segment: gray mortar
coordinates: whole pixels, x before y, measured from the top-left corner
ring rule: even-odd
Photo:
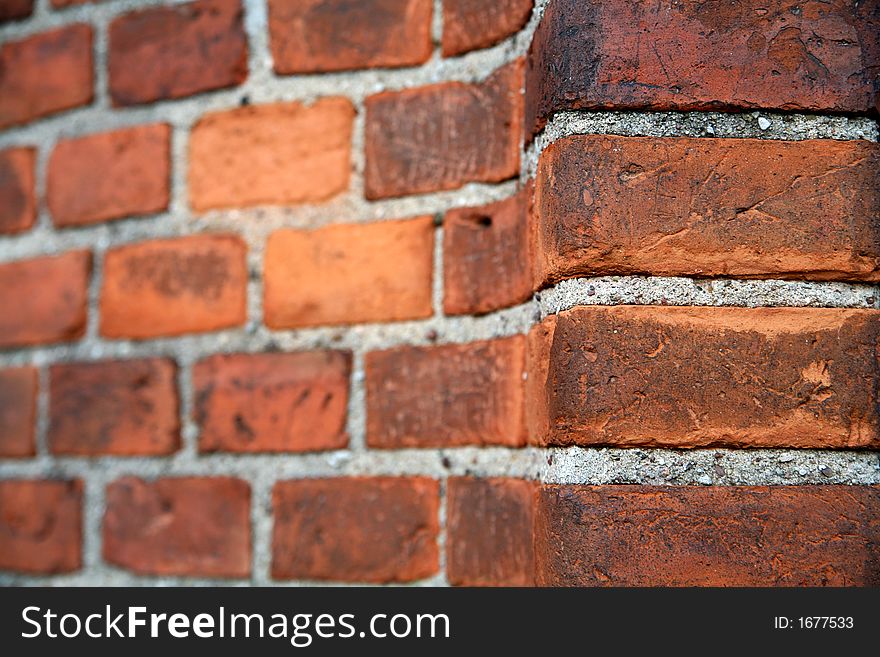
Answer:
[[[366,450],[363,356],[369,351],[399,346],[462,343],[524,333],[544,316],[581,304],[658,303],[689,305],[878,307],[880,296],[873,286],[827,283],[705,280],[651,277],[604,277],[565,281],[521,305],[480,317],[442,316],[442,227],[437,229],[433,291],[435,316],[419,321],[270,332],[262,323],[262,282],[257,275],[248,284],[248,325],[241,329],[144,342],[104,340],[98,335],[97,306],[106,249],[147,239],[229,230],[241,234],[249,246],[248,265],[252,272],[261,272],[266,237],[279,228],[310,228],[335,223],[365,222],[441,213],[453,207],[479,205],[511,196],[518,183],[468,184],[457,190],[370,202],[363,198],[364,99],[373,93],[451,80],[474,82],[526,52],[547,0],[538,0],[535,13],[524,30],[492,48],[445,60],[437,47],[429,62],[419,68],[361,71],[315,76],[275,77],[268,45],[266,4],[261,0],[245,0],[245,25],[250,44],[248,80],[238,88],[135,108],[112,110],[107,92],[107,25],[116,16],[136,8],[168,4],[167,0],[114,0],[51,12],[48,0],[38,0],[33,18],[0,26],[0,43],[81,20],[95,25],[96,98],[93,104],[0,133],[0,146],[33,145],[38,147],[37,192],[44,199],[45,165],[57,140],[151,122],[168,122],[172,127],[172,196],[169,211],[154,216],[55,232],[44,204],[34,231],[0,240],[0,262],[90,247],[95,255],[95,271],[89,293],[89,322],[85,338],[77,343],[0,352],[0,367],[32,363],[40,367],[36,459],[0,461],[0,479],[22,477],[81,478],[85,481],[84,569],[72,575],[41,577],[0,574],[0,584],[57,585],[149,585],[252,584],[311,585],[309,581],[271,582],[271,489],[276,481],[293,478],[386,475],[422,475],[441,481],[441,561],[444,557],[447,476],[507,476],[555,483],[745,484],[880,483],[878,455],[871,452],[774,450],[559,449],[479,447],[413,450]],[[308,103],[328,94],[350,96],[358,111],[353,130],[352,181],[349,190],[328,203],[287,208],[267,207],[193,214],[189,209],[186,188],[189,132],[203,113],[234,108],[246,96],[252,104],[296,100]],[[191,419],[193,393],[190,377],[193,362],[215,353],[305,350],[325,348],[349,349],[354,353],[347,423],[350,449],[324,453],[270,455],[198,454],[198,429]],[[148,478],[190,475],[237,475],[250,483],[252,491],[253,574],[247,581],[137,576],[104,563],[100,554],[105,485],[127,474]],[[51,363],[149,356],[168,356],[179,362],[183,448],[170,458],[98,458],[52,457],[47,451],[48,367]],[[762,114],[772,124],[756,133],[758,114],[561,113],[523,158],[524,171],[530,172],[541,148],[559,137],[580,132],[701,136],[710,124],[716,136],[753,136],[778,139],[877,139],[877,124],[866,119]],[[435,0],[434,44],[442,37],[441,0]],[[444,571],[415,585],[447,585]]]

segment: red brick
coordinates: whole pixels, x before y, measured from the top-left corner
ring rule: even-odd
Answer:
[[[728,446],[733,447],[868,448],[880,447],[880,419],[878,415],[878,360],[876,348],[880,337],[880,311],[812,308],[729,308],[620,306],[614,307],[579,307],[561,313],[532,334],[528,397],[532,438],[543,444],[678,447]]]
[[[36,218],[35,179],[34,175],[36,156],[35,149],[28,147],[11,148],[0,151],[0,234],[12,234],[26,231],[32,227]]]
[[[626,0],[554,0],[546,9],[530,49],[527,75],[526,126],[534,135],[556,111],[575,109],[737,110],[759,108],[807,111],[859,112],[874,111],[880,84],[876,72],[880,57],[880,14],[876,0],[859,3],[842,0],[803,2],[799,0],[745,0],[738,2],[639,3]]]
[[[872,142],[823,140],[792,142],[744,139],[680,139],[575,135],[556,142],[541,155],[535,187],[536,267],[538,282],[547,283],[578,275],[637,274],[793,278],[877,281],[880,277],[880,231],[874,218],[880,203],[880,146]]]
[[[34,0],[3,0],[0,3],[0,23],[8,21],[24,19],[33,13]]]
[[[412,66],[423,63],[430,57],[433,47],[431,33],[432,0],[269,0],[269,31],[275,72],[280,74],[315,73],[367,68]]]
[[[478,479],[463,477],[449,479],[447,498],[448,527],[447,532],[447,563],[448,577],[451,584],[469,586],[531,586],[534,580],[534,561],[533,542],[535,486],[533,482],[511,479]]]
[[[239,0],[200,0],[191,3],[145,9],[128,13],[114,19],[109,28],[109,91],[114,106],[124,106],[185,97],[203,92],[237,86],[247,78],[247,41],[243,26],[243,11]]]
[[[272,543],[272,577],[276,579],[303,579],[360,582],[407,582],[429,577],[438,571],[439,486],[436,481],[425,478],[347,478],[288,481],[276,483],[273,492],[274,529]]]
[[[15,571],[36,574],[66,573],[78,570],[81,566],[82,502],[82,485],[80,481],[20,480],[0,480],[0,570]]]
[[[401,91],[381,93],[367,98],[365,192],[368,199],[375,199],[454,189],[470,182],[500,182],[518,174],[522,107],[522,61],[518,60],[497,71],[484,82],[476,84],[450,82]]]
[[[101,334],[106,337],[142,339],[216,330],[243,325],[246,319],[246,290],[247,286],[246,245],[237,235],[205,234],[186,237],[150,241],[114,248],[107,252],[104,264],[104,279],[101,294]]]
[[[538,497],[535,545],[538,584],[548,586],[871,586],[880,585],[880,570],[877,566],[877,546],[880,541],[880,488],[872,486],[674,487],[621,486],[544,486]]]
[[[38,378],[36,368],[28,366],[18,368],[0,369],[0,458],[28,457],[35,455],[35,439],[36,399],[38,387]]]
[[[457,209],[447,212],[444,221],[444,310],[447,315],[486,313],[523,302],[532,296],[532,275],[528,217],[530,190],[524,190],[509,199],[483,206]]]
[[[447,57],[459,55],[469,51],[488,47],[496,44],[522,29],[528,21],[533,9],[533,0],[443,0],[443,26],[442,47],[443,55]]]
[[[367,440],[369,446],[375,448],[442,447],[466,445],[496,445],[519,446],[525,443],[523,400],[524,336],[504,338],[467,344],[426,347],[405,346],[366,354]]]
[[[50,396],[48,442],[51,453],[84,456],[111,455],[122,456],[171,454],[180,446],[177,387],[176,382],[177,366],[172,360],[157,358],[137,360],[119,360],[89,363],[57,364],[50,367]]]
[[[340,449],[347,447],[348,436],[345,430],[351,362],[351,353],[336,351],[313,352],[216,355],[195,364],[193,378],[195,397],[194,418],[201,428],[200,450],[206,452],[220,451],[241,452],[297,452]]]
[[[189,193],[192,207],[198,211],[259,205],[281,205],[323,202],[347,189],[351,170],[350,156],[352,123],[355,112],[350,100],[334,97],[321,99],[308,106],[298,103],[281,103],[248,107],[208,114],[199,121],[192,131],[190,145]]]
[[[0,46],[0,129],[28,122],[38,118],[90,103],[93,97],[92,31],[88,25],[75,24],[48,32],[37,34],[15,42],[8,42]]]
[[[104,0],[50,0],[51,6],[55,9],[64,9],[69,7],[85,5],[86,4],[91,4],[103,1]]]
[[[247,482],[232,478],[166,478],[149,482],[133,477],[125,477],[108,485],[103,530],[103,558],[109,563],[140,574],[237,578],[248,577],[251,569],[250,488]]]
[[[87,297],[91,266],[91,252],[82,250],[69,252],[56,256],[45,256],[32,259],[0,264],[0,308],[15,308],[15,312],[0,312],[0,347],[16,347],[74,340],[84,335],[87,313]]]
[[[47,202],[56,226],[64,227],[82,225],[131,216],[155,213],[167,209],[169,200],[170,154],[170,127],[164,124],[152,124],[61,141],[55,148],[49,161],[47,177]]]
[[[266,324],[273,328],[285,328],[370,322],[385,322],[424,318],[432,315],[432,279],[434,230],[432,217],[421,217],[410,220],[386,221],[365,224],[334,225],[314,230],[279,230],[269,237],[265,257],[265,274],[264,307]]]

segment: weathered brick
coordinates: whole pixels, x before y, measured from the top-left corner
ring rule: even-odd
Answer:
[[[442,47],[443,55],[447,57],[459,55],[469,51],[489,47],[520,31],[528,21],[533,9],[533,0],[443,0],[443,26]]]
[[[55,148],[49,162],[47,176],[47,202],[56,226],[64,227],[82,225],[131,216],[155,213],[166,209],[169,201],[170,155],[170,127],[164,124],[151,124],[60,141]]]
[[[279,230],[269,237],[265,257],[264,313],[267,325],[276,328],[407,320],[429,317],[432,313],[432,278],[434,233],[432,217],[420,217],[415,219],[361,224],[333,225],[314,230]]]
[[[191,3],[144,9],[125,14],[113,20],[109,28],[109,91],[114,106],[124,106],[185,97],[203,92],[236,86],[247,78],[247,41],[243,26],[243,11],[239,0],[199,0]]]
[[[278,74],[315,73],[379,67],[400,67],[421,64],[429,58],[433,48],[431,34],[432,0],[278,0],[269,0],[269,29],[274,69]]]
[[[871,142],[822,140],[791,142],[746,139],[654,138],[577,135],[553,143],[541,156],[535,187],[536,267],[538,282],[547,283],[578,275],[639,274],[862,280],[880,280],[880,230],[875,219],[880,200],[880,146]]]
[[[533,259],[530,248],[528,212],[529,208],[530,190],[524,190],[509,199],[479,207],[459,208],[447,212],[444,221],[444,312],[449,315],[486,313],[523,302],[531,296],[533,285],[531,263]]]
[[[155,240],[113,248],[106,253],[100,306],[101,312],[100,332],[104,337],[141,339],[215,330],[243,325],[246,319],[246,291],[247,287],[246,246],[239,236],[222,234],[204,234],[178,238]]]
[[[323,202],[347,189],[350,176],[351,131],[355,110],[349,100],[335,97],[321,99],[308,106],[298,103],[281,103],[248,107],[208,114],[197,123],[191,134],[190,149],[189,191],[191,206],[198,211],[220,208],[261,205],[278,205]]]
[[[523,398],[523,380],[525,341],[522,335],[467,344],[426,347],[405,346],[366,354],[367,444],[374,448],[441,447],[467,445],[522,445],[525,441]]]
[[[82,250],[69,252],[56,256],[45,256],[32,259],[0,264],[0,308],[16,310],[0,313],[0,347],[14,347],[75,340],[84,334],[87,314],[87,297],[91,266],[91,252]]]
[[[407,478],[378,477],[374,478],[346,478],[285,481],[276,484],[273,491],[272,577],[276,579],[305,579],[359,582],[404,582],[426,578],[438,571],[439,485],[435,480],[415,477]]]
[[[36,403],[38,381],[37,370],[33,367],[27,366],[16,368],[0,369],[0,457],[4,458],[27,457],[35,455],[35,437]]]
[[[877,564],[877,546],[880,541],[880,488],[873,486],[673,487],[626,486],[574,486],[544,486],[537,499],[535,544],[538,584],[552,586],[871,586],[880,585],[880,571]]]
[[[3,0],[0,3],[0,23],[8,21],[24,19],[33,13],[34,0]]]
[[[339,449],[347,447],[348,436],[345,430],[351,360],[350,352],[328,351],[313,352],[216,355],[197,363],[194,368],[193,381],[196,402],[193,414],[201,429],[200,451],[263,452],[297,452]]]
[[[385,92],[367,98],[365,191],[368,198],[374,199],[453,189],[470,182],[497,182],[513,177],[518,173],[522,107],[522,60],[518,60],[497,71],[484,82],[476,84],[450,82],[401,91]]]
[[[166,478],[149,482],[133,477],[126,477],[109,484],[106,494],[106,509],[103,525],[103,557],[107,562],[140,574],[239,578],[249,576],[251,568],[250,487],[247,482],[232,478]]]
[[[14,571],[37,574],[65,573],[75,571],[81,567],[82,499],[82,485],[80,481],[21,480],[0,480],[0,570]]]
[[[86,363],[57,364],[50,367],[50,394],[48,443],[51,453],[84,456],[108,455],[123,456],[170,454],[179,448],[180,443],[176,379],[177,367],[173,361],[160,358],[121,360]]]
[[[877,69],[880,59],[880,13],[876,0],[858,3],[842,0],[823,2],[788,0],[651,4],[619,0],[554,0],[547,7],[528,54],[526,126],[534,135],[556,111],[571,109],[657,109],[666,110],[769,109],[848,112],[874,111],[880,84]]]
[[[38,118],[90,103],[93,97],[92,29],[83,23],[69,26],[31,36],[19,41],[8,42],[0,46],[0,129],[28,122]]]
[[[513,479],[479,479],[464,477],[449,478],[447,497],[447,563],[448,577],[451,584],[469,586],[530,586],[534,580],[534,558],[533,543],[535,483]]]
[[[35,168],[36,154],[35,149],[28,147],[11,148],[0,151],[0,234],[11,234],[26,231],[32,227],[36,218],[36,202],[34,189],[35,181]]]
[[[806,308],[733,308],[618,306],[614,307],[580,307],[565,311],[535,330],[530,347],[537,355],[530,358],[528,402],[533,439],[543,444],[684,447],[708,446],[824,448],[877,448],[880,444],[880,419],[878,415],[880,312],[873,310]]]

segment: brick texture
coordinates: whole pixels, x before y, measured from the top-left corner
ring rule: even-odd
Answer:
[[[880,419],[878,415],[878,359],[876,349],[880,335],[880,312],[874,310],[766,308],[753,309],[634,306],[580,307],[565,311],[532,332],[528,399],[532,438],[543,444],[689,447],[716,445],[743,447],[877,448],[880,444]]]
[[[103,558],[109,563],[144,575],[166,575],[235,578],[247,577],[250,573],[251,545],[250,514],[250,487],[246,482],[231,478],[166,478],[150,482],[128,476],[109,484],[106,494],[107,504],[103,525]]]
[[[243,14],[240,0],[200,0],[192,3],[134,11],[116,18],[109,26],[109,91],[114,106],[124,106],[185,97],[198,93],[236,86],[247,78],[247,41],[242,22]]]
[[[522,445],[525,441],[523,398],[524,337],[506,338],[460,345],[447,345],[432,347],[402,347],[366,354],[367,444],[375,448],[438,447],[469,445]]]
[[[420,217],[415,219],[362,224],[334,225],[314,230],[280,230],[270,236],[265,253],[264,300],[265,321],[271,328],[281,328],[419,319],[432,315],[432,281],[434,230],[432,217]]]
[[[101,334],[106,337],[142,339],[196,332],[203,332],[238,326],[245,322],[247,274],[245,259],[246,246],[239,236],[219,234],[206,234],[172,239],[156,240],[114,248],[107,252],[104,264],[104,278],[101,293]]]
[[[546,283],[577,275],[649,273],[663,275],[723,276],[877,281],[880,277],[880,230],[874,218],[880,203],[880,149],[875,142],[819,140],[795,142],[743,139],[676,139],[578,135],[555,142],[542,154],[535,187],[536,265],[538,281]]]
[[[880,536],[880,488],[850,486],[713,487],[582,486],[545,486],[539,495],[535,544],[538,584],[556,586],[877,586],[880,581],[876,549]]]
[[[0,234],[11,234],[29,230],[36,220],[36,202],[34,189],[35,181],[35,166],[36,154],[33,148],[24,147],[20,148],[11,148],[0,151]]]
[[[444,221],[444,312],[450,315],[486,313],[523,302],[531,297],[533,287],[528,213],[531,190],[524,190],[509,199],[478,207],[459,208],[447,212]]]
[[[661,5],[620,0],[553,0],[547,8],[528,55],[526,124],[531,131],[539,130],[553,113],[565,109],[648,109],[703,110],[768,108],[784,110],[859,112],[874,110],[880,85],[875,72],[880,58],[880,18],[876,2],[854,3],[844,0],[806,3],[794,0],[693,3]]]
[[[37,574],[69,573],[79,569],[82,561],[81,550],[82,536],[82,483],[77,481],[21,480],[0,480],[0,570]]]
[[[91,266],[91,254],[87,251],[72,251],[56,256],[48,256],[0,264],[0,308],[15,309],[15,312],[0,312],[0,347],[14,347],[75,340],[84,334],[87,314],[87,296]]]
[[[31,15],[33,11],[34,0],[3,0],[0,4],[0,23],[8,21],[23,19]]]
[[[109,455],[124,456],[169,454],[177,450],[180,444],[176,379],[177,369],[174,361],[158,358],[53,365],[50,369],[50,395],[48,443],[51,453],[84,456]]]
[[[448,577],[451,584],[467,586],[529,586],[533,584],[534,568],[533,535],[535,483],[512,479],[480,479],[457,477],[449,479],[447,497],[447,563]]]
[[[412,66],[425,62],[432,52],[431,26],[432,0],[269,0],[269,31],[275,72],[280,74],[315,73],[367,68]]]
[[[345,448],[349,441],[345,429],[351,361],[351,353],[334,351],[316,352],[215,355],[196,364],[193,376],[195,395],[194,418],[201,428],[200,451],[261,452],[299,452]]]
[[[32,36],[19,41],[8,42],[0,46],[0,129],[28,122],[38,118],[90,103],[93,97],[92,31],[88,25],[77,24]]]
[[[439,484],[428,478],[396,478],[380,477],[301,480],[278,482],[273,491],[272,577],[276,579],[303,579],[382,583],[414,581],[431,576],[438,571],[438,543]]]
[[[468,182],[498,182],[515,176],[518,172],[522,106],[522,60],[501,68],[481,84],[452,82],[395,92],[384,92],[367,98],[365,193],[370,200],[458,188]]]
[[[35,454],[36,399],[38,387],[37,368],[29,366],[24,367],[0,369],[0,457],[5,458],[27,457]]]
[[[152,124],[61,141],[54,150],[49,162],[47,177],[47,201],[55,224],[61,227],[82,225],[131,216],[155,213],[167,209],[169,200],[170,154],[170,128],[163,124]]]
[[[517,32],[525,26],[532,12],[534,0],[443,0],[443,26],[442,47],[443,55],[448,57],[462,54],[469,51],[492,46]]]
[[[189,182],[190,201],[194,209],[201,211],[217,208],[260,205],[279,205],[322,202],[346,190],[349,182],[352,121],[355,113],[350,101],[343,98],[324,98],[308,106],[298,103],[282,103],[248,107],[208,114],[197,123],[191,134]]]

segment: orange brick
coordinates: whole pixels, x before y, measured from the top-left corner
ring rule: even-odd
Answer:
[[[533,0],[443,0],[443,26],[442,47],[443,55],[448,57],[462,54],[469,51],[492,46],[521,30],[528,21],[533,9]]]
[[[36,399],[38,388],[38,379],[36,367],[27,367],[0,369],[0,457],[7,458],[34,456],[35,452]]]
[[[35,148],[11,148],[0,151],[0,233],[11,234],[26,231],[32,227],[36,218],[35,179],[34,173],[36,156]]]

